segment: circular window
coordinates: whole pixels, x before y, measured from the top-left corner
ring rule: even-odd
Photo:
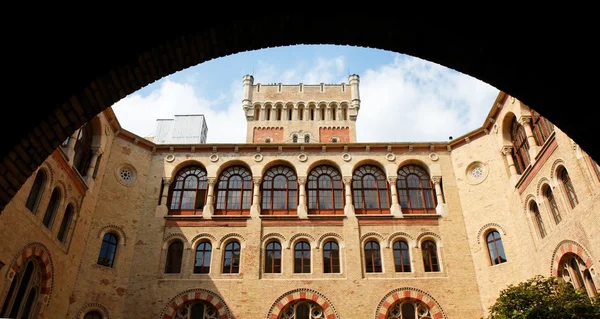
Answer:
[[[136,178],[136,172],[133,166],[129,165],[130,164],[125,164],[118,169],[116,173],[117,174],[117,178],[121,184],[126,185],[130,185],[135,182]]]
[[[331,137],[330,141],[333,143],[337,143],[339,141],[338,137]]]
[[[473,185],[481,183],[487,177],[488,171],[486,165],[480,162],[474,162],[469,165],[468,165],[465,173],[467,182]]]
[[[483,168],[479,166],[472,167],[471,174],[474,179],[477,179],[482,178],[484,173]]]
[[[266,139],[265,137],[265,143],[271,143],[271,138],[267,137]]]

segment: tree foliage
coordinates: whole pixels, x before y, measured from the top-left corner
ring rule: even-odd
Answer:
[[[583,289],[575,290],[572,285],[565,282],[561,279],[553,277],[536,276],[528,280],[517,285],[510,285],[500,293],[500,295],[496,302],[490,309],[489,319],[576,319],[596,319],[600,318],[600,297],[591,300]]]

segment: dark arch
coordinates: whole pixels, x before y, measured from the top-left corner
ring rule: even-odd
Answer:
[[[582,109],[594,107],[583,101],[593,100],[593,90],[581,87],[586,81],[556,81],[561,78],[576,79],[581,77],[574,72],[587,71],[594,60],[591,42],[575,42],[573,34],[584,36],[586,28],[577,29],[577,24],[528,28],[526,23],[510,26],[494,26],[479,24],[477,28],[499,36],[482,37],[461,27],[429,28],[409,21],[404,25],[394,16],[387,19],[380,14],[372,16],[359,16],[362,22],[360,28],[347,23],[348,14],[326,15],[329,23],[338,27],[324,32],[321,27],[322,16],[291,13],[261,16],[256,14],[224,17],[215,12],[199,21],[167,30],[143,23],[144,32],[139,32],[139,24],[133,22],[130,29],[124,26],[112,32],[93,25],[88,21],[64,15],[73,23],[86,28],[85,36],[72,41],[78,30],[71,30],[51,22],[61,18],[55,15],[45,23],[45,28],[36,35],[36,41],[21,39],[14,33],[6,37],[7,45],[20,48],[8,53],[7,61],[18,67],[6,69],[14,83],[28,83],[28,73],[59,75],[61,80],[48,79],[35,87],[16,85],[10,89],[15,97],[27,96],[29,107],[15,109],[10,121],[16,125],[0,127],[4,143],[0,151],[1,172],[9,171],[17,183],[0,187],[0,210],[7,204],[36,167],[78,127],[125,96],[169,74],[211,59],[249,50],[304,43],[311,44],[324,43],[379,48],[422,58],[473,76],[515,96],[550,120],[571,137],[596,160],[600,158],[600,151],[592,136],[586,136],[588,127],[594,127],[595,117],[580,117],[575,120],[568,114],[572,111],[563,105],[575,105]],[[571,63],[548,66],[548,61],[565,61]],[[57,50],[39,51],[40,47],[61,47]],[[39,138],[43,147],[30,147]],[[569,50],[556,50],[557,43]],[[28,155],[19,155],[30,149],[34,151]],[[514,49],[502,50],[507,45]]]

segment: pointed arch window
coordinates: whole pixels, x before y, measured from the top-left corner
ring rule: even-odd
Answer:
[[[532,123],[532,129],[536,143],[540,146],[544,144],[544,143],[550,136],[554,130],[554,125],[548,120],[532,109],[531,111]]]
[[[56,187],[53,191],[43,218],[43,225],[47,227],[49,229],[51,229],[57,212],[61,197],[61,193],[58,187]]]
[[[378,167],[371,165],[363,165],[355,170],[353,175],[352,182],[353,200],[356,213],[361,214],[382,214],[389,213],[390,201],[390,193],[387,180],[384,172]]]
[[[518,174],[522,174],[527,167],[530,163],[529,150],[530,147],[528,143],[524,127],[518,122],[516,118],[513,118],[511,125],[511,139],[513,146],[514,151],[513,154]]]
[[[365,265],[365,269],[367,273],[378,273],[382,272],[382,267],[381,252],[379,243],[375,241],[369,241],[365,243],[364,247]]]
[[[294,246],[294,273],[311,273],[311,257],[310,244],[306,241],[298,241]]]
[[[262,206],[261,204],[262,215],[289,215],[296,214],[298,203],[298,186],[296,174],[293,169],[285,165],[277,165],[267,170],[263,178],[261,185]]]
[[[26,206],[33,214],[36,211],[42,196],[44,189],[46,185],[47,179],[46,173],[40,169],[37,173],[33,184],[26,202]]]
[[[424,265],[425,272],[439,272],[440,270],[437,250],[437,246],[435,242],[431,240],[426,240],[422,242],[421,247]]]
[[[226,245],[224,253],[223,266],[223,273],[239,273],[240,262],[241,252],[241,247],[239,242],[234,240],[230,242]]]
[[[406,165],[399,169],[398,174],[398,180],[397,185],[400,203],[402,209],[404,214],[435,214],[437,202],[434,190],[434,186],[427,172],[422,167],[415,165]]]
[[[566,253],[561,259],[559,263],[559,276],[566,282],[571,284],[576,289],[582,289],[587,293],[590,298],[594,298],[598,295],[598,291],[591,276],[590,271],[583,260],[578,255],[571,253]]]
[[[253,183],[252,176],[249,170],[242,166],[237,165],[228,168],[220,174],[217,191],[216,215],[249,215],[251,204],[253,188]]]
[[[495,265],[503,263],[507,261],[506,255],[503,246],[502,240],[500,235],[498,231],[494,230],[488,233],[486,237],[486,241],[491,265]]]
[[[270,242],[266,245],[265,252],[265,261],[264,268],[265,273],[281,273],[281,252],[282,254],[281,244],[275,240]]]
[[[189,302],[180,307],[175,315],[174,319],[215,319],[220,318],[217,308],[209,302],[202,300],[197,301]]]
[[[207,174],[205,169],[200,166],[190,166],[182,169],[177,175],[174,182],[171,187],[169,201],[169,208],[174,211],[189,210],[195,211],[203,209],[205,204],[208,191]]]
[[[116,235],[112,233],[106,233],[103,237],[100,252],[98,258],[97,264],[112,268],[114,266],[115,256],[117,251],[118,239]]]
[[[341,176],[338,170],[328,165],[321,165],[312,169],[308,177],[307,187],[308,199],[308,204],[309,214],[333,214],[343,214],[344,196],[344,187]]]
[[[389,308],[387,313],[384,319],[425,319],[434,318],[427,304],[422,301],[411,298],[406,299],[402,299],[393,303]]]
[[[558,174],[559,180],[561,184],[563,190],[568,200],[571,207],[571,208],[575,208],[576,207],[578,203],[578,199],[571,180],[566,168],[561,166],[559,169]]]
[[[165,264],[165,273],[180,273],[182,261],[184,245],[180,240],[175,240],[169,244],[167,251],[167,256]]]
[[[73,205],[72,204],[68,204],[64,214],[63,217],[57,236],[57,238],[60,242],[65,243],[67,239],[69,231],[70,226],[72,222],[74,213]]]
[[[393,243],[393,252],[395,268],[395,272],[411,272],[411,268],[410,253],[409,247],[406,241],[402,240],[398,240]]]
[[[42,266],[35,258],[31,258],[26,262],[24,267],[20,267],[14,276],[0,312],[0,317],[5,318],[37,318],[40,303],[38,299],[44,285],[43,284],[46,279],[44,275]]]
[[[323,246],[323,257],[324,273],[340,273],[340,253],[339,246],[337,242],[333,240],[328,240]]]
[[[281,310],[279,319],[320,319],[325,318],[324,316],[325,312],[322,307],[315,302],[307,299],[293,301],[288,304]]]
[[[193,273],[206,274],[210,273],[211,256],[212,250],[212,246],[210,242],[206,241],[201,241],[196,248],[195,256],[194,269]]]
[[[534,222],[536,225],[541,238],[543,238],[547,235],[545,227],[544,222],[540,213],[538,206],[536,202],[532,201],[530,205],[530,208],[533,215]]]
[[[543,193],[553,217],[556,224],[559,224],[562,220],[560,212],[554,196],[551,188],[547,185],[545,185],[544,188]]]

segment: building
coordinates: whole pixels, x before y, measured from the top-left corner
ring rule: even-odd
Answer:
[[[600,167],[561,130],[515,98],[500,92],[481,128],[447,142],[423,143],[403,142],[357,143],[355,125],[360,116],[359,76],[350,75],[349,84],[291,85],[256,85],[250,75],[243,78],[244,94],[242,108],[248,124],[247,144],[155,143],[124,130],[110,108],[84,126],[38,168],[0,215],[0,317],[39,313],[46,318],[269,318],[404,318],[481,318],[505,286],[520,282],[538,274],[559,276],[593,296],[599,287],[600,225]]]
[[[200,114],[189,114],[185,115],[175,115],[175,119],[157,119],[155,134],[150,140],[156,144],[202,144],[206,143],[208,129],[204,115]]]

